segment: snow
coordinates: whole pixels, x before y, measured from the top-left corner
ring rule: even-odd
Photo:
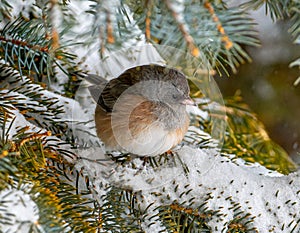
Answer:
[[[19,129],[27,126],[28,128],[28,133],[38,133],[36,132],[44,133],[46,132],[46,130],[40,131],[42,130],[31,123],[27,121],[23,115],[16,110],[12,110],[9,112],[11,112],[15,119],[9,119],[5,126],[5,131],[8,136],[8,139],[12,139],[13,136],[17,134],[17,130],[19,130]],[[9,131],[7,130],[10,129]]]
[[[208,112],[202,110],[195,106],[188,105],[187,108],[187,112],[190,114],[200,116],[202,119],[207,120],[208,120],[209,117]]]
[[[13,18],[18,18],[20,13],[26,18],[29,19],[30,17],[30,13],[33,12],[37,15],[41,15],[41,9],[35,6],[36,2],[35,0],[10,0],[9,3],[12,7],[13,6],[10,11],[11,14]]]
[[[299,228],[295,220],[300,217],[297,210],[300,208],[298,192],[299,188],[299,174],[295,173],[285,176],[276,172],[272,172],[257,163],[248,165],[240,159],[233,162],[230,157],[221,156],[217,149],[197,149],[184,146],[176,151],[181,160],[188,168],[190,172],[185,172],[176,156],[172,157],[167,163],[154,168],[148,164],[144,164],[141,158],[133,158],[130,162],[123,166],[112,161],[100,151],[95,153],[95,149],[80,152],[87,157],[97,154],[104,161],[106,157],[106,163],[100,164],[84,160],[77,163],[78,168],[84,167],[87,174],[95,179],[94,183],[97,192],[103,195],[104,187],[114,186],[132,190],[137,193],[137,198],[140,208],[145,209],[151,204],[148,214],[152,211],[158,206],[171,204],[175,201],[181,203],[186,202],[186,208],[196,208],[206,201],[204,206],[209,210],[218,211],[218,217],[214,216],[208,223],[213,232],[226,232],[228,225],[236,213],[241,211],[240,215],[248,213],[255,217],[250,225],[260,232],[291,232],[294,227]],[[145,232],[156,232],[163,227],[156,222],[150,229],[145,228]],[[234,210],[236,203],[240,204],[238,210]],[[194,197],[193,203],[188,202]],[[147,227],[146,221],[143,225]]]
[[[1,207],[0,210],[0,216],[4,216],[9,219],[5,225],[0,220],[0,231],[8,233],[23,232],[29,232],[30,226],[35,225],[42,233],[42,227],[38,223],[39,215],[39,211],[37,206],[30,196],[21,190],[13,189],[7,189],[0,192]]]
[[[64,112],[59,115],[60,120],[67,123],[74,133],[79,142],[88,142],[88,148],[79,148],[73,150],[81,158],[76,161],[76,169],[88,175],[92,184],[94,197],[100,204],[111,186],[129,189],[136,193],[138,205],[148,214],[141,224],[145,232],[157,232],[165,230],[163,224],[156,218],[150,218],[157,214],[156,207],[171,204],[176,201],[183,203],[186,208],[203,206],[199,211],[207,210],[218,211],[218,215],[213,215],[208,224],[214,232],[226,232],[232,219],[238,215],[249,213],[253,218],[247,226],[254,227],[260,232],[284,232],[288,233],[300,231],[299,218],[299,202],[300,186],[299,171],[286,176],[267,169],[257,163],[247,164],[241,159],[237,159],[232,155],[221,155],[218,141],[212,138],[209,134],[194,126],[190,127],[183,144],[174,149],[174,155],[168,155],[165,162],[160,162],[158,166],[151,166],[140,158],[133,157],[122,165],[113,161],[110,157],[106,155],[102,144],[96,136],[93,119],[95,105],[87,90],[87,83],[83,83],[73,100],[45,90],[41,92],[45,98],[53,98],[57,100],[56,106],[63,106]],[[82,66],[93,73],[97,73],[109,79],[117,76],[127,68],[150,63],[171,65],[175,67],[180,65],[183,58],[191,65],[195,65],[178,50],[166,47],[155,48],[151,45],[141,45],[128,48],[112,53],[108,53],[105,60],[101,62],[98,51],[100,40],[94,40],[87,48],[83,46],[74,47],[74,51],[83,61]],[[38,209],[28,194],[20,190],[7,189],[0,193],[0,201],[7,201],[5,212],[12,213],[9,224],[0,225],[1,230],[9,232],[17,232],[17,227],[20,222],[24,222],[20,232],[28,232],[28,225],[37,223],[38,217]],[[80,21],[70,34],[64,38],[65,42],[72,39],[72,33],[79,35],[74,42],[80,42],[89,36],[93,37],[87,30],[93,22],[93,18],[83,13],[89,6],[83,1],[72,1],[70,5],[73,12],[77,12],[76,17],[81,17]],[[9,133],[11,137],[19,127],[29,126],[29,132],[46,132],[38,127],[31,123],[17,110],[11,110],[16,117]],[[195,107],[191,107],[187,109],[191,116],[196,116],[208,120],[208,112]],[[34,1],[18,2],[19,7],[14,10],[28,14],[29,7]],[[213,82],[208,85],[217,96],[205,96],[214,100],[222,97]],[[205,149],[200,147],[199,142],[209,139],[210,143]],[[137,39],[133,39],[126,44],[131,46]],[[44,107],[35,106],[37,110],[44,110]],[[155,223],[148,228],[150,221]],[[114,1],[108,4],[116,4]],[[51,136],[54,140],[59,139]],[[15,5],[16,1],[10,3]]]
[[[197,209],[200,205],[204,206],[198,211],[219,211],[207,222],[213,232],[226,232],[232,219],[238,215],[242,216],[248,213],[254,218],[246,226],[254,227],[260,232],[285,232],[290,233],[295,226],[294,232],[300,230],[297,222],[298,217],[300,181],[298,172],[285,176],[277,172],[271,171],[256,163],[249,164],[240,159],[235,158],[234,155],[220,155],[220,149],[217,142],[208,134],[194,126],[190,127],[183,144],[173,150],[174,154],[163,158],[158,166],[152,166],[139,157],[133,157],[122,165],[113,161],[106,153],[99,140],[94,134],[93,122],[86,124],[81,123],[93,119],[93,110],[95,105],[86,91],[86,84],[84,84],[77,97],[80,101],[73,100],[48,91],[42,91],[44,98],[58,98],[57,106],[63,105],[65,113],[60,114],[60,119],[71,124],[77,137],[86,141],[90,141],[89,147],[77,149],[73,151],[81,158],[76,161],[76,168],[79,172],[83,169],[84,175],[88,175],[92,184],[94,198],[101,204],[110,187],[112,186],[129,189],[136,193],[138,204],[142,210],[147,210],[147,215],[142,222],[145,232],[157,232],[165,229],[161,221],[152,219],[158,212],[157,207],[171,204],[176,201],[183,204],[187,208]],[[25,117],[16,110],[12,110],[16,118],[9,134],[14,134],[17,128],[27,126],[34,132],[40,132],[40,128],[27,121]],[[39,215],[31,204],[24,206],[17,204],[12,207],[11,211],[19,213],[25,208],[32,223],[36,220],[34,216]],[[205,112],[194,107],[188,110],[190,114],[206,118]],[[211,139],[211,145],[200,149],[197,143],[204,139]],[[28,199],[24,193],[17,193],[23,197]],[[149,223],[154,221],[155,223],[148,227]],[[15,201],[19,198],[11,198]],[[77,130],[80,125],[81,130]],[[6,191],[1,197],[5,196]],[[25,228],[22,232],[26,232]]]

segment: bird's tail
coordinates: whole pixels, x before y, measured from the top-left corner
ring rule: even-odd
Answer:
[[[107,83],[107,80],[100,76],[92,74],[90,74],[85,77],[85,80],[92,84],[88,88],[91,95],[95,101],[97,104],[100,96]]]
[[[104,87],[107,83],[107,80],[104,78],[100,76],[93,74],[87,74],[89,75],[85,76],[85,80],[92,84],[97,85],[104,85]]]

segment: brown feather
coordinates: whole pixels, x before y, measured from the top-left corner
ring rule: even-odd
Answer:
[[[95,112],[95,119],[97,134],[109,149],[121,150],[124,149],[129,152],[139,154],[137,155],[152,156],[157,155],[171,149],[181,142],[189,126],[189,118],[183,105],[173,96],[175,92],[180,97],[187,98],[189,94],[189,89],[186,78],[183,74],[176,70],[161,66],[155,65],[145,65],[128,69],[117,78],[108,82],[99,95],[98,103]],[[98,88],[91,88],[91,90],[96,92]],[[141,82],[141,81],[153,80],[153,82]]]

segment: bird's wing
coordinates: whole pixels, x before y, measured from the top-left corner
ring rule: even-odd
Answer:
[[[122,93],[134,84],[133,81],[133,79],[131,77],[131,73],[126,71],[125,72],[121,74],[118,78],[114,79],[111,80],[104,89],[102,93],[101,92],[101,97],[106,107],[107,107],[112,111],[114,105]]]
[[[85,80],[94,85],[103,86],[103,88],[105,87],[108,81],[104,78],[100,76],[93,74],[87,74],[89,75],[85,76]]]
[[[119,77],[108,82],[107,80],[99,76],[91,74],[86,77],[87,81],[93,84],[94,85],[89,86],[88,88],[93,98],[101,108],[107,112],[111,112],[115,103],[122,93],[131,86],[132,86],[135,81],[135,80],[131,78],[132,75],[130,71],[127,70],[119,76]]]
[[[92,84],[92,85],[89,86],[88,89],[91,95],[97,104],[103,108],[106,112],[108,110],[104,103],[101,97],[101,95],[103,91],[108,83],[108,81],[102,77],[97,75],[91,74],[90,74],[85,77],[85,80]]]
[[[91,86],[89,89],[93,97],[100,106],[107,112],[112,112],[114,105],[122,93],[130,87],[139,82],[145,80],[150,80],[154,77],[159,80],[167,77],[165,67],[156,65],[148,65],[133,67],[125,71],[117,78],[111,80],[111,81],[107,82],[107,80],[96,75],[88,75],[86,79],[92,83],[97,86]],[[137,87],[131,89],[131,95],[133,91],[134,92],[139,95],[141,91],[138,90],[139,86],[135,86]]]

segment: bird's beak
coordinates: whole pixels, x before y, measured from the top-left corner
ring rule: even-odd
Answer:
[[[186,98],[180,103],[184,105],[189,105],[196,106],[196,103],[189,97]]]

